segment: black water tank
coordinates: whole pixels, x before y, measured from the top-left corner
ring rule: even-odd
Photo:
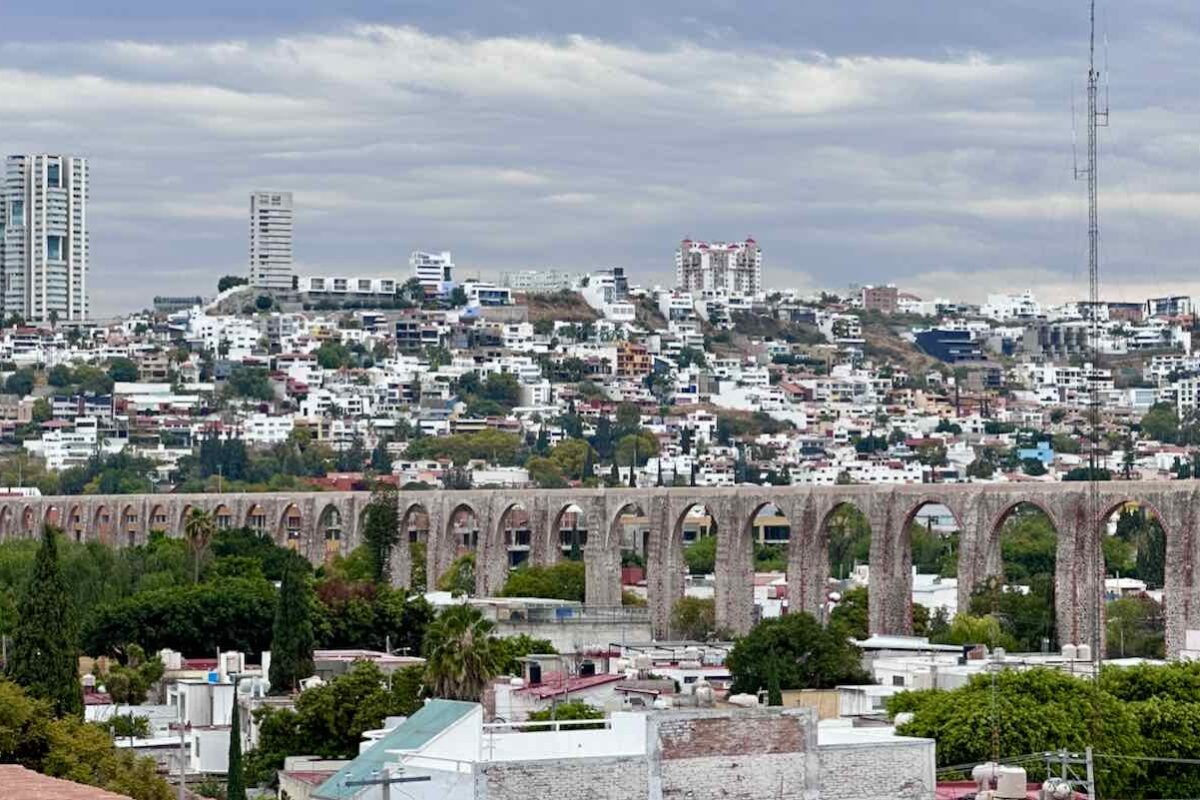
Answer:
[[[529,685],[539,685],[542,681],[542,671],[540,663],[535,661],[529,663],[528,673],[529,675]]]
[[[594,662],[590,661],[583,661],[580,666],[580,671],[579,673],[580,677],[594,677],[596,674],[596,666]]]

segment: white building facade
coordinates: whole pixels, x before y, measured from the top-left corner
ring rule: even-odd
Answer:
[[[762,293],[762,250],[753,238],[738,242],[703,242],[684,239],[676,252],[677,289],[694,295],[748,297],[759,297]]]
[[[250,221],[250,261],[249,270],[251,287],[286,291],[292,289],[293,253],[293,195],[289,192],[260,191],[251,194]]]
[[[412,274],[420,283],[427,296],[439,296],[447,293],[449,285],[453,282],[454,265],[451,252],[445,251],[434,253],[415,251],[410,256],[410,266]]]
[[[0,194],[0,273],[3,281],[3,310],[5,314],[19,314],[28,320],[37,322],[86,320],[89,312],[87,277],[89,266],[89,237],[87,219],[89,175],[87,158],[67,155],[32,154],[9,156],[6,163],[5,183]]]

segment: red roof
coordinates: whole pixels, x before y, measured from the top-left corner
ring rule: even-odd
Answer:
[[[333,771],[286,770],[282,773],[286,775],[290,778],[315,787],[319,786],[326,781],[333,775]]]
[[[935,800],[965,800],[965,798],[974,798],[978,790],[977,784],[973,781],[949,781],[937,783],[934,796]],[[1026,788],[1026,800],[1039,800],[1041,793],[1041,783],[1027,783]],[[1074,793],[1073,797],[1081,800],[1087,796],[1080,793]]]
[[[0,783],[3,787],[3,797],[7,800],[130,800],[128,796],[70,781],[46,776],[17,765],[0,765]]]
[[[527,693],[539,699],[546,699],[565,694],[581,691],[603,685],[618,682],[624,679],[624,675],[604,674],[598,674],[593,676],[569,678],[563,681],[558,674],[543,675],[543,683],[524,687],[520,691]]]

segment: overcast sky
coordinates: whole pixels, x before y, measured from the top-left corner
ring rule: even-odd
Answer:
[[[706,0],[412,0],[164,2],[160,0],[5,0],[0,8],[0,142],[6,152],[57,151],[91,156],[92,305],[99,315],[139,309],[156,293],[211,292],[220,274],[246,272],[249,192],[257,188],[295,191],[297,272],[397,275],[413,249],[453,249],[461,277],[536,266],[581,270],[621,264],[642,284],[670,283],[677,240],[755,237],[764,249],[766,286],[843,289],[848,283],[892,281],[921,295],[982,300],[987,291],[1032,289],[1048,300],[1086,294],[1085,185],[1073,179],[1073,127],[1082,144],[1087,10],[1086,1]],[[1101,134],[1102,293],[1112,299],[1198,289],[1200,105],[1194,80],[1200,13],[1194,0],[1103,1],[1099,10],[1100,60],[1110,65],[1112,127]]]

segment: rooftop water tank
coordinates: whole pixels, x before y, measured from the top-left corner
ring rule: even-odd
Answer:
[[[1076,646],[1073,644],[1068,643],[1063,645],[1061,650],[1062,656],[1065,660],[1072,661],[1078,659],[1078,652]]]
[[[1026,796],[1026,773],[1023,768],[1014,766],[999,766],[996,771],[996,788],[995,797],[999,800],[1024,800]]]
[[[1091,661],[1092,657],[1091,645],[1085,643],[1077,645],[1077,659],[1083,661]]]

